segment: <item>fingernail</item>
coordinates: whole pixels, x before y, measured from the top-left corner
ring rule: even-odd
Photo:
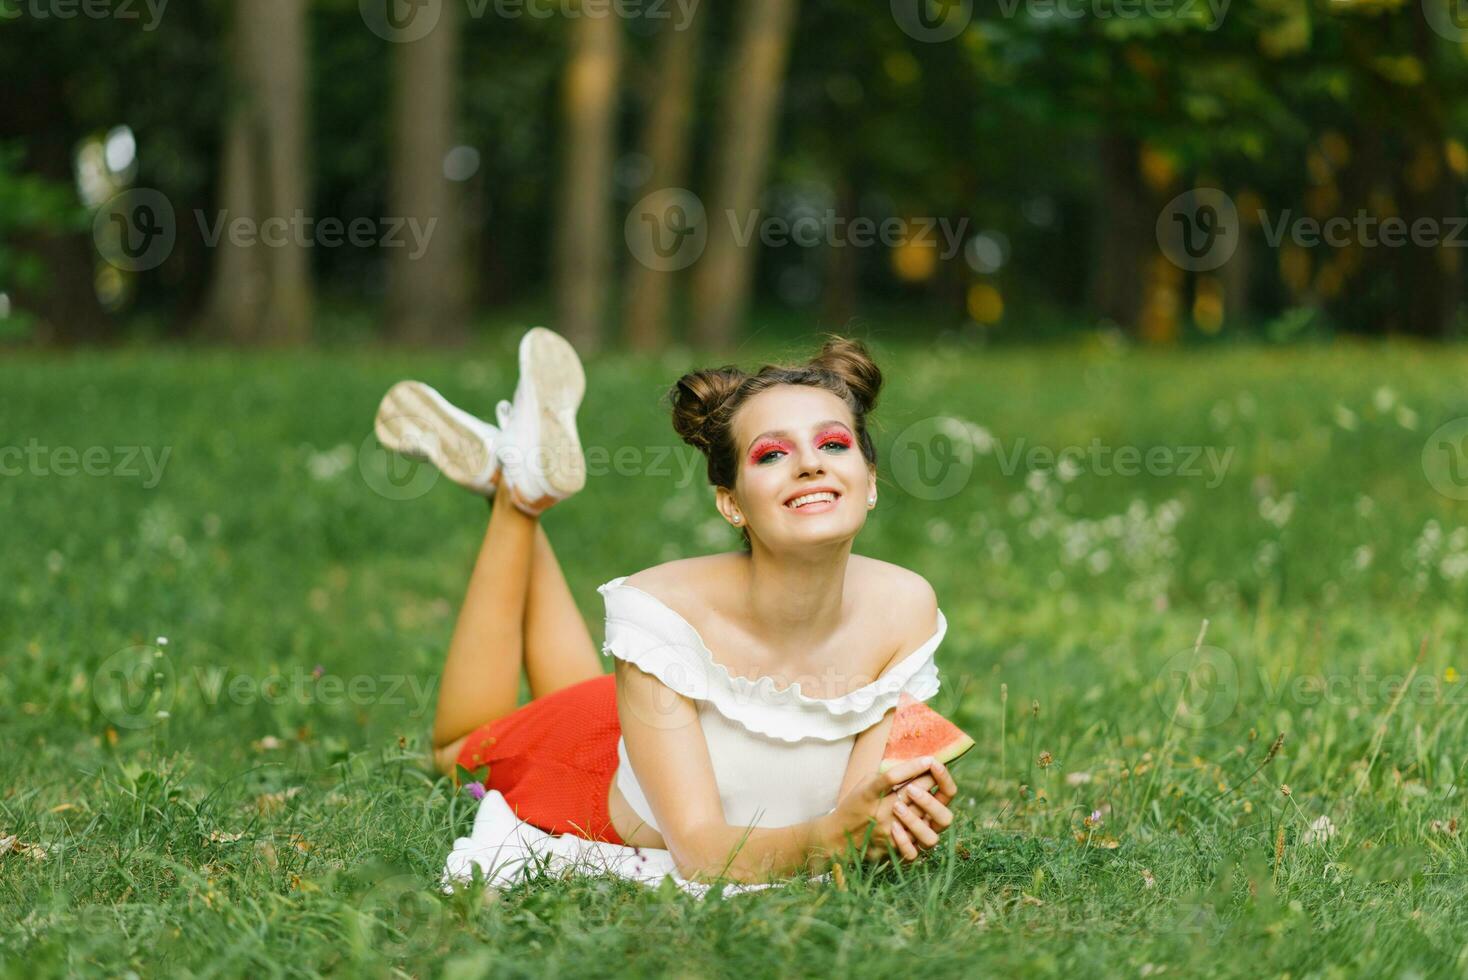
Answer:
[[[894,810],[900,814],[905,814],[908,812],[908,808],[901,802],[894,803]]]

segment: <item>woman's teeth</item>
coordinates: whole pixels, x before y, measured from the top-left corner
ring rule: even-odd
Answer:
[[[808,503],[823,501],[835,501],[836,495],[830,492],[818,492],[800,496],[787,503],[786,507],[797,508]]]

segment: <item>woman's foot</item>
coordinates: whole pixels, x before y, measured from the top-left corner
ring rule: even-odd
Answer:
[[[407,457],[431,463],[457,484],[486,497],[493,495],[498,481],[500,465],[495,448],[501,434],[496,427],[454,406],[428,385],[417,381],[402,381],[394,385],[381,401],[375,423],[375,432],[382,445]]]
[[[579,491],[585,486],[586,466],[574,419],[585,391],[585,373],[575,351],[567,341],[548,329],[537,327],[527,332],[519,345],[519,377],[513,399],[499,402],[497,409],[499,437],[495,446],[502,478],[518,510],[535,516],[551,505]]]

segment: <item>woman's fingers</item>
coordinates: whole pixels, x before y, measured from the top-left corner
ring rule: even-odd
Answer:
[[[939,762],[935,762],[931,769],[939,788],[939,792],[947,795],[948,799],[952,799],[957,793],[956,784],[946,766]]]
[[[894,820],[891,832],[891,837],[904,859],[908,861],[915,861],[918,856],[918,852],[909,835],[901,823]]]
[[[935,796],[928,792],[919,792],[912,795],[912,806],[919,809],[929,818],[929,822],[939,830],[948,828],[953,823],[953,816],[950,810]]]
[[[878,785],[882,786],[885,791],[890,792],[905,783],[928,772],[929,766],[925,757],[906,760],[892,766],[883,773],[878,773],[875,778]]]
[[[938,841],[938,835],[926,822],[922,814],[914,808],[899,802],[894,805],[894,811],[913,839],[924,848],[930,848],[936,845]]]

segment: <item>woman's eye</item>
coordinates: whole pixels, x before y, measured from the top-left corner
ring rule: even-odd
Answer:
[[[845,450],[849,447],[843,441],[832,439],[825,442],[822,447],[823,448],[834,446],[840,450]]]
[[[767,461],[773,456],[784,453],[782,450],[772,449],[761,454],[756,461],[759,463],[763,463]]]

